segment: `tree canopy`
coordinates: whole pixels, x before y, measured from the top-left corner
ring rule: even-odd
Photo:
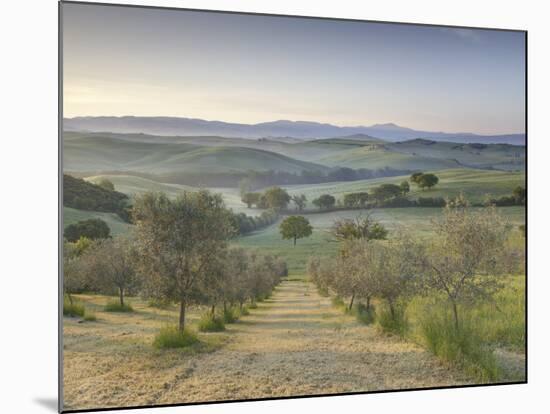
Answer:
[[[82,237],[92,240],[99,239],[104,239],[110,237],[110,229],[106,222],[98,218],[91,219],[80,221],[74,224],[71,224],[65,227],[64,234],[65,239],[70,242],[76,242]]]
[[[322,210],[325,209],[329,209],[333,207],[334,207],[336,200],[332,195],[326,194],[324,194],[319,197],[313,200],[312,203],[320,209]]]
[[[161,193],[146,193],[136,198],[133,213],[136,224],[136,240],[139,251],[140,264],[144,275],[144,286],[148,296],[180,302],[179,330],[183,331],[185,324],[185,311],[190,303],[200,303],[203,297],[201,287],[207,284],[211,271],[216,265],[216,258],[225,247],[234,230],[231,224],[231,212],[227,210],[220,195],[201,190],[197,192],[185,192],[173,200]]]
[[[289,239],[293,240],[295,246],[296,244],[296,240],[301,238],[308,237],[312,234],[312,227],[309,222],[305,217],[301,216],[290,216],[285,218],[280,225],[280,232],[283,239]]]

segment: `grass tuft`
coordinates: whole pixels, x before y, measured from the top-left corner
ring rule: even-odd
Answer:
[[[64,299],[63,308],[63,315],[65,316],[76,317],[83,317],[85,314],[85,310],[84,306],[78,303],[74,302],[71,304],[69,300],[66,298]]]
[[[176,326],[167,326],[162,328],[161,328],[160,332],[156,335],[153,342],[153,346],[158,349],[173,348],[182,348],[190,346],[198,342],[199,341],[195,333],[187,329],[182,332],[180,332]]]
[[[423,338],[429,350],[444,361],[457,366],[461,368],[481,382],[490,382],[499,379],[499,368],[495,357],[491,349],[485,346],[482,338],[472,324],[468,321],[463,321],[457,330],[450,314],[444,313],[437,316],[433,314],[421,321],[420,326],[420,330]]]
[[[210,313],[205,313],[199,321],[198,326],[199,331],[204,332],[219,332],[225,330],[225,325],[223,317],[219,317]]]
[[[405,314],[405,308],[402,306],[395,306],[393,315],[388,307],[383,306],[377,314],[376,321],[377,319],[378,324],[383,331],[386,332],[395,334],[401,337],[405,337],[408,331],[409,327],[409,323],[407,318]]]
[[[228,308],[224,310],[223,315],[223,319],[224,323],[228,324],[235,323],[239,318],[239,313],[236,309],[230,308]]]
[[[116,301],[110,301],[105,305],[104,310],[107,312],[132,312],[134,311],[131,305],[130,304],[126,304],[122,305],[118,302]]]
[[[247,306],[243,306],[239,311],[240,316],[245,316],[250,315],[250,313]]]
[[[95,314],[87,311],[86,312],[84,316],[84,321],[90,322],[94,322],[97,321],[97,318]]]
[[[366,325],[372,324],[375,321],[376,317],[375,309],[373,305],[371,305],[367,310],[367,308],[364,304],[360,303],[359,303],[355,309],[355,314],[358,321]]]

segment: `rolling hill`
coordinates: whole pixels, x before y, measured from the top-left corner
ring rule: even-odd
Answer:
[[[318,171],[325,172],[335,167],[362,168],[373,170],[389,168],[402,171],[421,170],[438,170],[450,168],[474,168],[508,170],[525,170],[525,147],[505,144],[463,144],[420,139],[398,142],[388,142],[365,135],[354,135],[343,138],[332,138],[307,141],[211,137],[169,137],[140,134],[90,133],[64,132],[64,167],[66,171],[95,174],[115,171],[129,175],[142,174],[157,175],[184,174],[220,174],[245,173],[250,170],[259,171],[278,171],[290,173],[299,173],[303,171]]]
[[[524,145],[525,141],[525,134],[488,135],[478,135],[464,132],[452,133],[415,130],[390,123],[367,126],[339,126],[317,122],[280,120],[255,124],[234,123],[178,117],[145,117],[125,116],[119,117],[103,116],[101,117],[83,117],[67,118],[63,120],[64,130],[71,131],[137,133],[144,133],[158,135],[215,136],[250,138],[275,137],[290,137],[302,139],[327,138],[338,136],[346,136],[354,134],[364,134],[392,141],[398,141],[419,138],[428,138],[436,140],[466,143],[507,143]]]
[[[65,171],[82,172],[121,171],[155,174],[178,173],[208,174],[256,171],[281,171],[293,173],[304,171],[327,171],[329,167],[291,158],[285,155],[257,148],[230,146],[201,146],[180,142],[136,141],[124,136],[108,134],[85,134],[66,132],[64,136],[63,157]]]

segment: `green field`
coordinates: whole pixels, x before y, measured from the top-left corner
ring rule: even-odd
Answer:
[[[439,171],[433,171],[439,178],[439,183],[431,190],[421,190],[412,184],[409,198],[426,197],[453,197],[462,192],[473,203],[483,202],[487,194],[496,197],[510,195],[516,186],[525,186],[525,174],[521,172],[510,172],[486,170],[462,169],[451,169]],[[347,182],[339,182],[310,185],[304,185],[284,186],[290,194],[305,194],[309,201],[308,207],[312,208],[311,201],[323,194],[330,194],[339,199],[343,198],[343,194],[355,192],[368,191],[374,187],[386,183],[397,184],[409,179],[409,176],[397,176]]]
[[[388,208],[363,211],[339,211],[326,213],[310,214],[306,216],[315,230],[309,238],[298,240],[295,247],[291,240],[282,240],[277,223],[257,232],[240,238],[234,243],[244,247],[260,249],[265,252],[279,255],[287,261],[291,277],[304,275],[307,261],[310,256],[324,256],[334,254],[338,248],[338,243],[332,240],[329,231],[335,220],[346,218],[354,218],[361,214],[370,213],[372,218],[380,222],[391,231],[400,229],[422,237],[428,237],[432,235],[431,220],[440,217],[442,213],[442,208]],[[504,207],[497,210],[514,226],[513,233],[517,236],[517,226],[525,223],[525,207]]]

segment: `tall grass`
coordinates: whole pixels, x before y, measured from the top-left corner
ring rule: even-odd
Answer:
[[[190,346],[198,342],[198,339],[195,333],[187,329],[182,332],[180,332],[176,326],[167,326],[162,328],[161,328],[160,332],[156,335],[153,342],[153,346],[160,349],[167,348],[181,348]]]
[[[392,333],[404,338],[407,334],[409,329],[409,322],[405,310],[405,306],[399,305],[394,306],[394,311],[392,312],[388,305],[380,305],[376,317],[377,325],[385,332]]]
[[[83,317],[85,314],[85,309],[83,305],[73,300],[72,304],[69,299],[66,297],[64,298],[63,309],[63,316],[78,317],[76,316]]]
[[[461,367],[481,382],[498,381],[504,374],[499,367],[494,351],[495,347],[517,352],[525,352],[525,277],[521,275],[507,277],[505,287],[490,301],[459,307],[460,327],[456,330],[449,306],[443,297],[415,298],[407,307],[407,317],[412,322],[408,337],[424,345],[433,353],[446,362]]]
[[[121,305],[120,302],[116,301],[110,301],[105,305],[104,310],[107,312],[133,312],[133,307],[129,304],[125,304]]]
[[[219,332],[225,330],[225,325],[223,317],[218,316],[213,314],[209,312],[204,314],[199,321],[198,326],[199,331],[204,332]]]
[[[362,323],[368,325],[374,323],[376,319],[376,312],[374,306],[371,304],[368,309],[363,303],[358,303],[354,310],[355,315],[357,320]]]
[[[240,315],[238,310],[231,307],[229,307],[223,310],[223,319],[224,323],[229,324],[234,323],[238,320]]]
[[[448,311],[437,315],[431,314],[420,321],[420,328],[426,346],[434,355],[451,364],[461,368],[481,382],[490,382],[499,379],[499,368],[494,354],[479,334],[479,328],[474,325],[470,319],[462,320],[457,330],[452,316]]]

